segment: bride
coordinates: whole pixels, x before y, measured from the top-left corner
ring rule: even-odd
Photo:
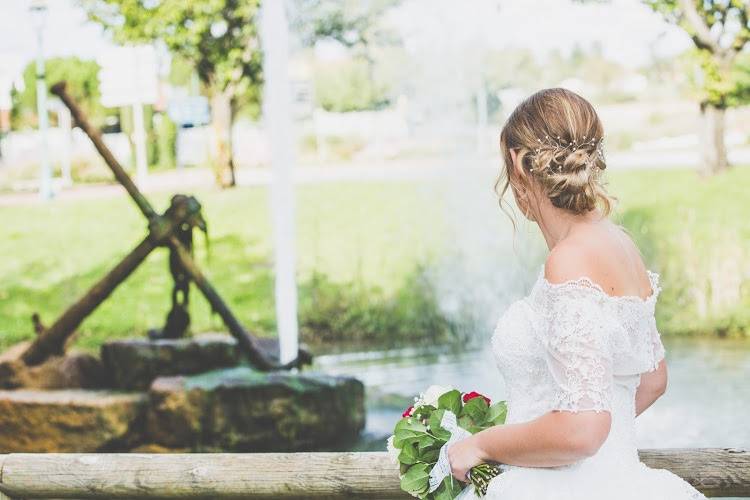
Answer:
[[[602,147],[603,127],[592,105],[578,94],[557,87],[536,92],[514,109],[499,137],[504,160],[502,197],[510,185],[519,209],[540,227],[550,252],[529,295],[513,303],[500,318],[490,344],[508,388],[508,412],[505,425],[492,427],[452,444],[447,451],[453,477],[466,482],[469,469],[482,462],[498,462],[503,472],[491,481],[485,498],[503,500],[682,500],[707,498],[691,485],[668,470],[650,468],[639,460],[635,437],[635,419],[664,393],[668,384],[664,352],[653,314],[660,289],[658,275],[645,268],[638,249],[622,229],[607,218],[614,200],[607,194],[600,176],[606,165]]]

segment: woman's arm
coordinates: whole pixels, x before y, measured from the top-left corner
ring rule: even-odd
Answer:
[[[649,407],[660,397],[666,392],[668,377],[666,363],[663,358],[655,371],[642,373],[640,383],[637,389],[635,397],[635,413],[636,417]]]
[[[456,443],[448,448],[448,457],[454,477],[464,482],[466,471],[479,463],[491,461],[530,467],[551,467],[569,464],[590,456],[596,453],[608,436],[611,424],[611,414],[607,411],[597,412],[592,410],[576,412],[560,411],[551,411],[533,420],[527,422],[493,426]]]

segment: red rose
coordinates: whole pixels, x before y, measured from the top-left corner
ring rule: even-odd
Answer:
[[[411,416],[414,407],[412,406],[414,405],[410,406],[402,413],[402,417],[407,417]]]
[[[463,396],[463,402],[466,403],[470,400],[476,398],[476,397],[480,397],[484,398],[488,405],[489,406],[491,402],[489,398],[475,391],[470,391],[472,392],[466,393]]]

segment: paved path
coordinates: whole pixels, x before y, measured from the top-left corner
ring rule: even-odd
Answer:
[[[444,159],[434,158],[414,160],[397,160],[377,162],[362,162],[354,164],[336,164],[328,166],[302,165],[294,169],[294,181],[299,184],[342,181],[355,182],[371,182],[435,180],[465,174],[469,168],[476,175],[487,176],[489,181],[497,176],[499,159],[490,157],[484,158],[461,157]],[[612,154],[608,159],[611,170],[622,170],[646,167],[651,168],[683,168],[687,166],[696,166],[697,156],[693,151],[652,151],[648,152],[631,152]],[[166,192],[188,192],[213,186],[213,173],[207,168],[187,168],[152,174],[142,188],[145,193]],[[106,198],[126,195],[122,187],[116,184],[91,185],[87,184],[58,190],[55,200],[68,200]],[[240,186],[268,185],[271,181],[271,171],[266,168],[240,168],[237,172],[237,181]],[[42,203],[35,192],[19,192],[0,195],[0,206],[7,206]],[[730,155],[730,161],[737,165],[750,165],[750,147],[734,148]]]

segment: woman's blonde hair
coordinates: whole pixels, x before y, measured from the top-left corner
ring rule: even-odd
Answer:
[[[602,150],[603,126],[594,108],[586,99],[571,91],[561,88],[551,88],[536,92],[519,104],[507,120],[500,134],[500,144],[504,165],[495,186],[502,207],[503,197],[510,185],[518,192],[527,193],[530,188],[529,182],[535,181],[554,206],[578,215],[586,213],[599,205],[606,217],[610,212],[616,199],[607,193],[601,173],[607,167]],[[526,175],[522,176],[515,170],[510,150],[514,149]],[[498,187],[504,181],[503,189],[498,192]]]

